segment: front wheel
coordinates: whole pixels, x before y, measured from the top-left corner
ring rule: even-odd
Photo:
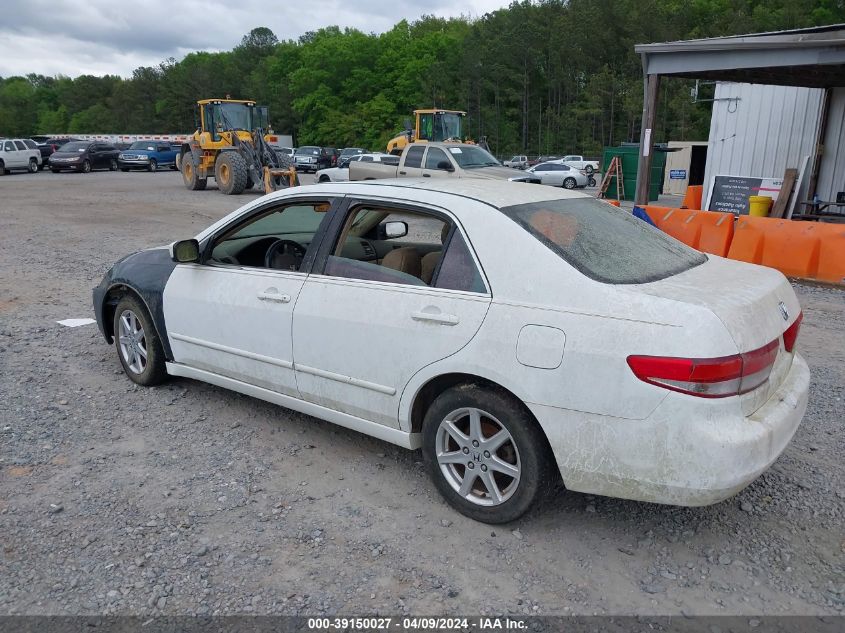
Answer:
[[[462,385],[446,391],[435,399],[425,416],[422,432],[423,450],[426,466],[437,488],[449,504],[466,516],[482,522],[494,524],[510,522],[520,517],[548,490],[556,483],[551,452],[545,437],[530,413],[510,396],[502,391],[475,385]]]
[[[116,171],[118,168],[118,163],[116,159],[110,159],[109,168],[110,171]]]
[[[91,164],[89,160],[85,160],[82,165],[80,169],[81,172],[85,173],[89,173],[91,170]]]
[[[577,185],[577,183],[575,179],[571,177],[567,177],[563,182],[563,188],[568,189],[574,189]]]
[[[166,378],[165,357],[161,343],[148,312],[138,299],[130,295],[125,295],[117,304],[114,316],[114,333],[115,345],[120,362],[127,376],[135,383],[146,386],[156,385]]]
[[[215,177],[219,190],[226,195],[237,195],[243,192],[245,188],[248,176],[247,164],[241,156],[233,151],[227,151],[218,155],[215,165]]]
[[[594,170],[594,167],[591,165],[587,165],[585,168],[585,170],[586,174],[590,175],[593,174]]]
[[[151,159],[148,165],[148,171],[152,172],[156,171],[158,167],[157,162],[155,159]]]

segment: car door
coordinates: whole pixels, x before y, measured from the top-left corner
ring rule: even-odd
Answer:
[[[423,177],[454,177],[456,172],[454,165],[445,152],[440,147],[429,147],[426,152],[422,174]],[[444,167],[444,163],[451,166],[451,170]]]
[[[294,311],[293,340],[297,383],[302,399],[387,426],[398,427],[398,411],[401,394],[413,375],[427,365],[456,353],[474,337],[486,314],[492,297],[462,228],[451,215],[441,210],[408,207],[395,202],[351,201],[333,236],[325,239],[323,253],[303,286]],[[378,240],[380,235],[390,235],[403,220],[408,228],[407,236]],[[384,242],[393,242],[382,257]]]
[[[169,339],[175,362],[291,396],[298,396],[293,368],[293,353],[291,341],[292,313],[322,234],[322,225],[326,222],[332,199],[307,197],[266,203],[257,206],[221,229],[203,243],[201,262],[176,265],[165,287],[163,305]],[[288,244],[267,262],[271,245],[280,240],[288,240]]]
[[[25,145],[20,141],[17,140],[12,142],[12,149],[13,163],[11,166],[18,168],[26,167],[28,163],[28,158]]]
[[[420,177],[422,174],[422,166],[425,149],[425,145],[416,145],[409,148],[405,157],[404,164],[398,169],[398,175],[405,177]]]

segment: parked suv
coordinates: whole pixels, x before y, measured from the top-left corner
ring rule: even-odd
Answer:
[[[179,151],[179,146],[173,146],[165,141],[135,141],[126,149],[119,153],[118,160],[118,166],[122,172],[127,172],[131,169],[143,169],[153,172],[159,168],[166,166],[176,170],[176,156]]]
[[[294,156],[295,166],[298,171],[312,172],[315,173],[320,169],[332,167],[332,157],[325,149],[317,146],[303,146],[296,149]]]
[[[8,174],[13,170],[25,170],[33,173],[38,171],[41,160],[41,155],[39,150],[28,147],[24,139],[0,139],[0,175]]]
[[[100,142],[80,141],[73,141],[64,145],[51,155],[49,160],[50,168],[53,173],[69,169],[86,173],[96,169],[108,169],[114,171],[118,169],[118,159],[119,151],[112,145]]]

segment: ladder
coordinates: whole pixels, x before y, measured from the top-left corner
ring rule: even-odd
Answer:
[[[602,198],[606,197],[607,190],[610,184],[611,178],[616,177],[617,199],[622,200],[625,196],[621,157],[613,157],[607,171],[602,179],[597,197]]]

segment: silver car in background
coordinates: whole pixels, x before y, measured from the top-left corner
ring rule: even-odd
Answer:
[[[511,181],[525,181],[533,178],[535,182],[538,177],[542,185],[558,186],[567,189],[583,188],[588,186],[589,179],[587,175],[581,171],[563,163],[560,160],[541,163],[525,170],[524,174],[510,178]]]

